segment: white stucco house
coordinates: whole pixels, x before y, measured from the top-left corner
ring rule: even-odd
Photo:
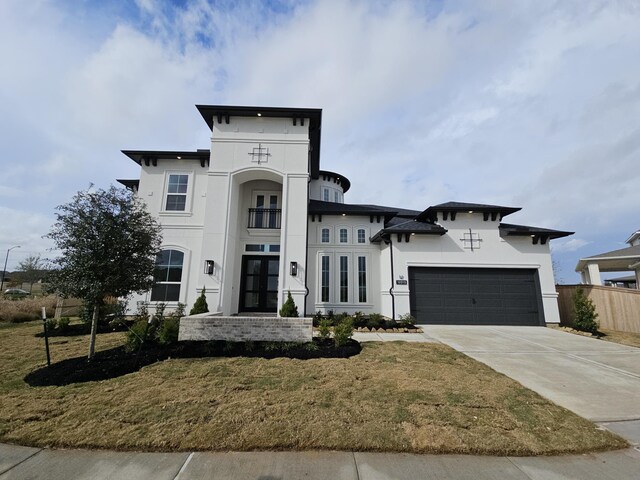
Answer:
[[[572,233],[548,229],[503,223],[504,218],[521,209],[512,207],[452,202],[431,206],[421,211],[377,205],[350,204],[346,199],[351,182],[339,173],[323,170],[320,165],[321,109],[221,106],[197,105],[198,110],[212,133],[210,149],[190,151],[122,151],[141,167],[140,179],[118,181],[136,192],[162,224],[164,243],[157,261],[157,287],[134,301],[192,304],[204,287],[210,309],[226,316],[277,312],[290,291],[300,311],[309,316],[318,311],[380,313],[393,319],[410,312],[420,323],[447,323],[538,325],[560,322],[548,241]]]

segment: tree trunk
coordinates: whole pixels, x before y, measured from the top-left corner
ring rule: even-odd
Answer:
[[[91,361],[94,356],[95,350],[95,343],[98,323],[99,313],[99,304],[95,302],[94,306],[92,320],[91,329],[90,344],[89,349],[88,360]]]

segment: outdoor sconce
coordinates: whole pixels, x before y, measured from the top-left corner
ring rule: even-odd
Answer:
[[[290,262],[290,275],[294,277],[297,276],[298,267],[297,262],[293,261],[295,262]]]
[[[214,268],[215,264],[213,260],[205,260],[205,264],[204,273],[208,275],[213,275],[214,273]]]

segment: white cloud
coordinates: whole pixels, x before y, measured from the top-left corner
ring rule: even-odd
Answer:
[[[322,167],[345,174],[353,183],[346,201],[389,204],[419,209],[446,200],[509,204],[525,207],[508,221],[576,231],[576,238],[562,242],[554,249],[561,263],[575,264],[575,252],[619,240],[638,227],[637,186],[640,180],[637,120],[640,116],[640,9],[636,2],[574,1],[486,2],[464,1],[427,4],[420,2],[315,1],[285,4],[281,13],[262,3],[215,4],[194,0],[181,5],[150,0],[136,0],[138,11],[125,18],[87,3],[80,7],[45,1],[23,2],[8,0],[0,4],[0,57],[7,75],[0,76],[0,165],[3,170],[1,223],[15,221],[14,210],[52,220],[53,207],[92,182],[104,187],[111,179],[138,175],[137,166],[118,153],[121,148],[162,149],[207,147],[209,134],[193,103],[217,103],[323,107]],[[15,226],[28,238],[35,227],[49,230],[42,218],[35,226]],[[11,192],[28,192],[30,204]]]
[[[594,243],[585,239],[577,238],[570,238],[566,239],[557,240],[551,243],[551,248],[554,254],[555,253],[570,252],[574,252],[589,244]]]

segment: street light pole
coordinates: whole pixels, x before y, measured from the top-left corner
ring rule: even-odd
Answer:
[[[0,282],[0,293],[2,293],[5,279],[6,275],[6,271],[8,260],[9,253],[12,249],[17,248],[21,248],[19,247],[21,246],[17,245],[8,249],[6,255],[2,279]]]

